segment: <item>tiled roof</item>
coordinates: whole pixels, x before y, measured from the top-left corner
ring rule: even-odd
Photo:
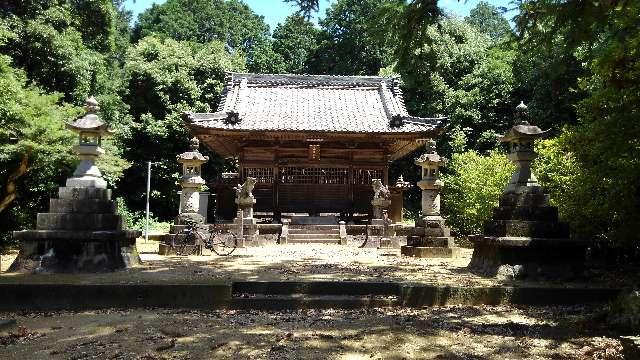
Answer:
[[[358,132],[363,133],[405,133],[428,132],[440,127],[444,118],[420,118],[410,116],[407,112],[397,78],[365,76],[289,75],[231,73],[229,77],[217,113],[184,113],[184,119],[190,127],[229,130]]]

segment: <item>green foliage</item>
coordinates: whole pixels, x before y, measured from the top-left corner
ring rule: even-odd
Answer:
[[[484,222],[491,217],[493,208],[496,204],[513,171],[514,167],[501,152],[494,150],[484,156],[472,150],[461,153],[455,153],[446,168],[446,173],[443,177],[444,185],[442,192],[442,213],[450,227],[459,235],[477,234],[482,232]]]
[[[292,3],[296,5],[299,9],[298,13],[296,15],[302,16],[304,19],[309,20],[311,17],[312,13],[317,12],[319,8],[319,0],[284,0],[285,3]]]
[[[465,17],[465,21],[474,26],[477,27],[480,32],[490,37],[494,41],[505,41],[510,39],[514,35],[507,19],[502,16],[500,9],[484,1],[481,1],[471,10],[469,16]]]
[[[247,62],[249,70],[254,72],[271,71],[273,65],[277,65],[278,60],[271,46],[269,36],[269,29],[262,16],[257,15],[245,4],[237,0],[169,0],[161,4],[155,4],[140,15],[134,29],[134,39],[139,40],[149,35],[154,34],[180,41],[188,41],[202,43],[207,43],[215,41],[224,43],[230,53],[247,54]]]
[[[325,18],[319,20],[322,31],[319,37],[318,49],[313,57],[309,62],[309,72],[320,74],[355,75],[376,75],[380,69],[393,63],[392,53],[394,49],[389,42],[390,38],[374,36],[379,25],[371,16],[378,12],[390,0],[338,0],[327,10]]]
[[[133,211],[128,208],[123,198],[120,197],[115,199],[116,203],[116,212],[122,216],[125,228],[128,229],[144,231],[146,228],[146,216],[144,212],[140,211]],[[168,232],[172,223],[169,222],[163,222],[159,220],[150,211],[149,222],[149,231],[155,231]]]
[[[317,39],[319,32],[313,23],[302,17],[293,15],[286,18],[284,24],[278,24],[273,33],[273,49],[282,59],[283,67],[283,71],[287,73],[303,73],[307,72],[306,66],[309,59],[317,49]]]
[[[188,150],[190,136],[179,117],[182,111],[194,111],[207,112],[215,110],[224,84],[226,71],[244,71],[244,59],[240,54],[228,55],[222,42],[214,41],[204,44],[148,36],[127,51],[124,68],[127,84],[127,95],[124,100],[129,104],[134,123],[129,129],[129,134],[120,140],[126,149],[124,157],[132,162],[132,167],[126,172],[127,186],[120,186],[117,193],[127,199],[127,203],[138,209],[143,209],[146,189],[147,161],[160,162],[152,169],[152,189],[157,190],[152,196],[152,205],[157,210],[157,215],[164,219],[174,217],[178,207],[176,194],[180,168],[175,159],[175,155]],[[214,155],[203,171],[213,177],[224,168],[225,161]]]
[[[61,96],[57,94],[43,94],[41,89],[28,84],[24,72],[12,68],[8,57],[0,55],[0,223],[3,230],[17,229],[36,220],[24,215],[32,215],[46,203],[46,198],[58,185],[57,181],[61,174],[68,174],[73,164],[73,159],[70,155],[71,145],[74,139],[72,133],[66,130],[64,123],[78,113],[78,109],[66,105],[62,106],[58,105]],[[7,241],[6,234],[1,235]]]
[[[640,106],[640,34],[637,30],[640,26],[640,6],[635,2],[589,2],[579,5],[574,2],[526,1],[521,4],[522,12],[518,19],[519,32],[526,39],[525,48],[553,49],[558,40],[558,33],[562,34],[561,43],[565,52],[571,54],[583,64],[582,74],[576,81],[580,90],[584,92],[583,98],[575,104],[577,111],[578,125],[564,132],[561,138],[565,148],[564,153],[571,156],[575,179],[567,197],[571,199],[579,199],[582,211],[567,214],[569,222],[583,225],[575,227],[585,239],[602,238],[637,247],[640,241],[640,136],[640,124],[637,120]]]
[[[443,18],[436,24],[420,29],[422,43],[416,45],[410,57],[399,58],[396,69],[402,76],[407,88],[408,99],[407,105],[413,113],[425,116],[444,114],[448,115],[450,125],[471,129],[468,135],[471,147],[483,151],[495,146],[492,133],[505,131],[511,121],[515,101],[513,97],[514,79],[512,67],[516,52],[508,48],[495,46],[488,37],[478,31],[475,26],[454,18]]]

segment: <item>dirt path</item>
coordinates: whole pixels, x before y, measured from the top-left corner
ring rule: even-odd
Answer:
[[[593,359],[623,359],[623,347],[619,339],[604,328],[588,320],[599,309],[583,307],[525,308],[501,307],[441,307],[415,310],[405,309],[376,309],[349,311],[337,310],[314,310],[289,312],[223,311],[203,312],[156,309],[120,311],[36,313],[30,314],[0,314],[3,318],[14,317],[22,330],[14,330],[19,336],[0,338],[0,358],[7,359],[303,359]]]

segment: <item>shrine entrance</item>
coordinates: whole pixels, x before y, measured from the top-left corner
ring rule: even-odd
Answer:
[[[362,213],[367,215],[371,210],[372,189],[371,185],[372,179],[380,179],[386,184],[386,167],[355,168],[348,166],[328,166],[305,164],[280,166],[275,168],[255,167],[243,167],[243,177],[238,181],[243,181],[248,177],[252,177],[258,180],[253,193],[256,198],[256,211],[279,213],[306,213],[310,214],[331,213],[345,214]]]

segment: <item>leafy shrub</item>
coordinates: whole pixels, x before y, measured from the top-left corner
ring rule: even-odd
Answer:
[[[499,151],[493,150],[484,156],[475,151],[472,150],[454,154],[447,167],[447,172],[443,177],[444,185],[442,193],[442,213],[448,225],[456,232],[461,235],[467,235],[482,232],[483,223],[491,217],[493,207],[497,205],[499,197],[506,185],[514,169],[514,165]]]
[[[145,213],[141,211],[133,211],[128,208],[123,198],[116,198],[117,213],[123,217],[124,227],[128,229],[140,230],[145,231],[145,219],[146,221]],[[149,220],[149,230],[165,232],[168,232],[171,224],[170,222],[164,222],[160,221],[150,213]]]

